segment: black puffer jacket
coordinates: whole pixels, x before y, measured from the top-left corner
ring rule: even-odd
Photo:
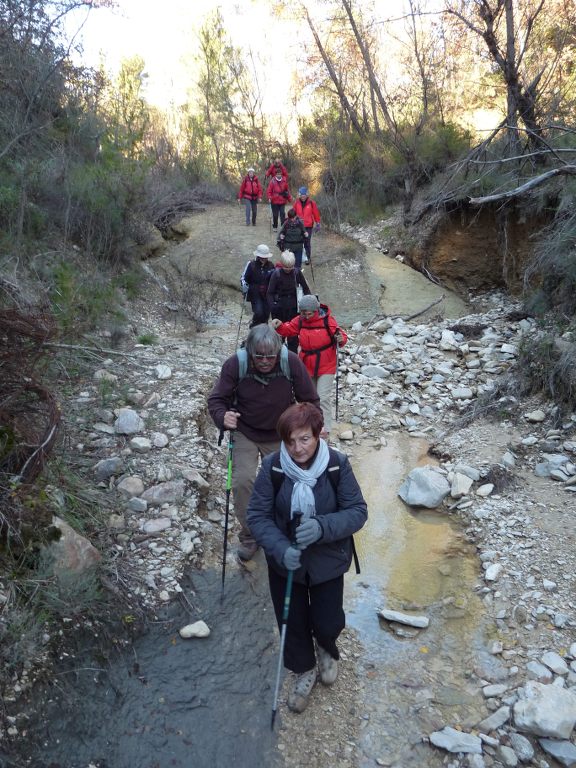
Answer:
[[[326,471],[319,477],[313,490],[316,506],[316,515],[323,530],[321,538],[302,552],[300,568],[294,572],[294,580],[300,583],[320,584],[337,577],[348,571],[352,560],[352,535],[362,527],[367,519],[367,506],[348,459],[345,455],[341,454],[339,477],[336,495]],[[293,483],[286,475],[275,498],[271,472],[271,467],[278,452],[265,458],[256,480],[247,511],[247,521],[255,540],[263,548],[270,568],[282,575],[288,574],[281,564],[286,550],[290,545],[289,521]]]

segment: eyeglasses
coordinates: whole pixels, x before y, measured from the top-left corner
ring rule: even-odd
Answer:
[[[252,357],[256,360],[274,360],[277,358],[277,354],[253,354]]]

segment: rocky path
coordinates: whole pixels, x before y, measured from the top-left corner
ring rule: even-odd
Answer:
[[[483,602],[488,626],[484,647],[466,673],[471,691],[485,711],[477,722],[441,721],[417,679],[396,694],[419,702],[437,728],[425,731],[416,713],[412,724],[415,753],[380,757],[369,763],[402,767],[445,763],[452,766],[576,765],[573,727],[576,720],[576,628],[574,531],[576,475],[576,414],[559,414],[550,403],[521,402],[512,395],[492,394],[515,362],[520,345],[538,333],[533,321],[510,319],[511,302],[497,295],[484,297],[469,314],[454,298],[453,315],[435,310],[406,324],[393,311],[368,326],[368,320],[382,310],[382,295],[368,265],[377,256],[333,235],[320,235],[315,243],[316,286],[350,330],[350,342],[341,363],[339,448],[382,445],[396,431],[431,442],[439,466],[414,480],[404,494],[408,504],[427,504],[450,514],[480,555],[476,592]],[[205,331],[188,337],[180,320],[175,321],[160,288],[132,309],[134,333],[153,332],[158,342],[151,346],[132,344],[125,358],[109,357],[70,401],[67,418],[74,437],[73,450],[86,466],[86,478],[112,501],[107,524],[111,542],[106,564],[111,579],[161,621],[169,605],[187,605],[187,611],[169,617],[176,644],[189,643],[190,653],[203,639],[178,640],[178,625],[212,617],[210,606],[197,600],[186,578],[198,570],[218,573],[222,542],[225,450],[216,446],[216,434],[205,410],[205,398],[222,362],[234,348],[240,305],[236,287],[240,268],[258,242],[274,243],[266,221],[245,229],[237,209],[216,209],[193,219],[189,238],[150,266],[162,277],[173,259],[201,274],[210,273],[230,291],[226,303]],[[265,761],[279,768],[365,766],[361,737],[371,719],[364,700],[371,673],[358,638],[348,630],[343,637],[343,671],[333,691],[315,690],[313,704],[301,717],[283,715]],[[405,317],[436,301],[440,289],[430,283],[430,293],[412,290],[410,281],[423,279],[400,264]],[[248,585],[265,579],[263,561],[246,573],[229,553],[229,579]],[[2,734],[16,741],[27,733],[17,691],[9,704],[12,732]],[[276,649],[273,635],[261,651],[262,669],[271,669]],[[231,715],[225,737],[238,738],[239,721]],[[216,223],[236,212],[239,222],[223,231]],[[63,768],[84,768],[84,764],[60,758]],[[268,616],[250,619],[272,629]],[[95,766],[120,766],[104,759]],[[270,695],[258,682],[259,694]]]

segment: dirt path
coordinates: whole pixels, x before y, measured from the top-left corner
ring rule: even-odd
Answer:
[[[366,322],[377,313],[406,316],[422,310],[444,294],[444,301],[422,316],[423,320],[433,315],[457,318],[467,312],[466,304],[456,295],[444,290],[405,265],[373,249],[368,249],[356,242],[325,230],[313,235],[312,246],[313,276],[310,267],[305,267],[304,272],[312,290],[319,294],[321,302],[328,303],[341,324],[349,325],[356,321]],[[192,217],[192,229],[189,238],[172,248],[167,256],[151,262],[155,269],[162,269],[162,261],[174,262],[182,269],[188,268],[192,274],[210,275],[214,281],[230,289],[230,295],[239,298],[239,278],[246,262],[260,243],[267,243],[275,258],[279,253],[276,244],[276,233],[271,231],[266,207],[260,210],[256,227],[245,227],[243,209],[232,204],[215,206]]]

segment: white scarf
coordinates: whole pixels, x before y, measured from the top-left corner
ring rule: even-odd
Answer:
[[[289,454],[283,442],[280,448],[280,463],[283,471],[294,483],[291,499],[291,519],[295,512],[300,512],[304,518],[312,517],[316,511],[313,490],[317,480],[326,470],[329,462],[329,449],[324,439],[319,439],[318,449],[314,461],[308,469],[304,469],[296,464]]]

